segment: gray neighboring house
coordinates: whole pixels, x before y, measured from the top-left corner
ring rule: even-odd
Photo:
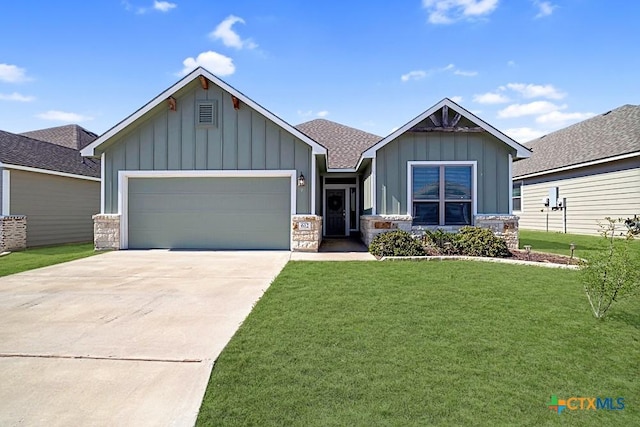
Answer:
[[[511,159],[529,157],[528,150],[451,100],[444,99],[385,138],[325,120],[316,120],[293,127],[203,68],[198,68],[82,149],[82,155],[99,159],[102,164],[102,210],[95,218],[95,243],[97,249],[165,248],[317,250],[323,237],[360,236],[366,244],[378,233],[399,227],[418,233],[430,228],[454,229],[471,224],[493,228],[498,234],[512,236],[511,246],[517,245],[517,218],[511,215]]]
[[[598,222],[608,216],[614,218],[627,218],[640,213],[640,105],[625,105],[524,144],[533,151],[531,157],[514,163],[513,172],[513,199],[514,213],[520,216],[520,228],[582,234],[598,234]],[[556,204],[566,202],[565,206],[554,206],[554,197]]]
[[[0,250],[16,250],[28,247],[74,242],[91,241],[93,234],[92,215],[100,210],[100,164],[92,159],[83,158],[78,150],[95,139],[96,135],[76,125],[27,132],[33,137],[0,131]]]

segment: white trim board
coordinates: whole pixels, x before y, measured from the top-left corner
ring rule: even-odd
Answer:
[[[515,150],[517,158],[527,158],[531,156],[531,151],[525,147],[465,109],[448,98],[445,98],[439,102],[383,139],[367,150],[362,155],[363,158],[374,158],[377,150],[381,148],[397,138],[416,125],[441,109],[442,107],[446,106],[461,114],[464,117],[480,126],[486,131]]]
[[[209,177],[289,177],[291,182],[290,215],[292,216],[296,214],[296,193],[297,183],[296,170],[225,170],[207,171],[203,170],[173,171],[137,171],[122,170],[118,172],[118,213],[120,216],[120,249],[128,249],[128,180],[138,178],[186,178]],[[293,246],[293,234],[290,227],[290,251]]]
[[[477,215],[477,161],[407,161],[407,215],[413,218],[412,211],[413,201],[412,197],[413,177],[412,170],[414,166],[472,166],[472,219]]]
[[[122,131],[127,127],[161,103],[166,101],[167,98],[193,81],[202,76],[232,95],[236,97],[245,104],[257,111],[282,128],[307,144],[312,147],[312,154],[327,154],[326,148],[322,146],[312,139],[260,105],[207,70],[202,67],[198,67],[193,71],[166,90],[161,93],[135,112],[110,129],[89,145],[80,151],[82,156],[95,156],[95,149]]]
[[[591,166],[635,157],[640,157],[640,151],[631,153],[620,155],[602,159],[595,160],[574,165],[567,166],[523,175],[512,177],[512,180],[521,180],[533,177],[545,175],[549,174]]]
[[[62,172],[54,171],[50,170],[24,166],[9,164],[4,163],[0,162],[0,167],[4,168],[24,171],[29,172],[46,174],[70,178],[87,180],[91,181],[100,182],[102,178],[92,177]]]
[[[10,170],[4,169],[2,171],[2,201],[1,210],[0,214],[4,216],[10,216]]]

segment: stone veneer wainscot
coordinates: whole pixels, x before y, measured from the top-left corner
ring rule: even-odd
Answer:
[[[120,215],[116,214],[97,214],[92,217],[94,221],[94,244],[95,250],[120,250]]]
[[[322,217],[314,215],[292,215],[292,239],[291,250],[298,252],[318,252],[322,239]]]
[[[0,216],[0,252],[24,250],[27,246],[27,217],[22,215],[12,215],[10,216]]]
[[[381,233],[399,229],[410,233],[416,236],[422,236],[425,230],[432,230],[439,229],[449,232],[455,232],[462,226],[412,226],[412,217],[407,215],[366,215],[361,217],[361,239],[368,246],[376,235]],[[478,214],[474,216],[474,225],[478,227],[491,229],[495,235],[504,239],[510,249],[517,249],[519,244],[518,231],[518,223],[519,217],[514,215],[500,214]]]

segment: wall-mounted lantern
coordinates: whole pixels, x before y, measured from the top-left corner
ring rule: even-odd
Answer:
[[[300,187],[304,187],[306,183],[306,181],[304,176],[301,172],[300,175],[297,179],[297,186]]]

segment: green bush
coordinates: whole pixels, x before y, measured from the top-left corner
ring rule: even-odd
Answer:
[[[505,241],[501,238],[495,235],[491,230],[483,228],[466,226],[461,228],[457,234],[456,241],[457,248],[462,255],[488,257],[507,257],[512,256]]]
[[[425,252],[429,255],[460,255],[460,248],[458,242],[458,233],[450,233],[440,229],[434,230],[425,230],[425,233],[422,237],[422,242]]]
[[[425,255],[425,252],[420,241],[414,238],[410,233],[400,230],[395,230],[389,232],[381,233],[375,237],[369,246],[369,252],[375,256],[379,257],[388,256],[421,256]]]

